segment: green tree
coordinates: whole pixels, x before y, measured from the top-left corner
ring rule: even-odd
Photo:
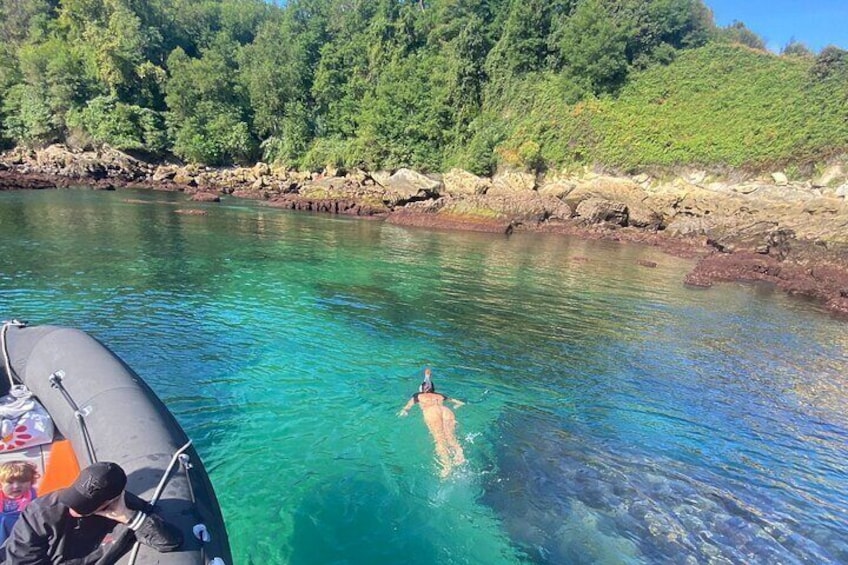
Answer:
[[[446,65],[443,58],[419,53],[408,57],[395,59],[381,74],[375,87],[366,94],[362,106],[358,136],[362,149],[362,158],[373,167],[395,168],[405,166],[434,170],[441,169],[445,136],[450,124],[450,108],[448,102],[448,90],[444,75],[439,71]]]
[[[816,58],[814,64],[810,70],[810,74],[815,81],[822,82],[834,78],[838,80],[848,77],[848,51],[842,49],[832,45],[829,45],[822,50]]]
[[[603,0],[581,0],[566,21],[559,35],[559,59],[564,70],[572,76],[575,81],[586,84],[589,89],[596,93],[612,91],[619,87],[626,78],[628,67],[627,52],[627,30],[618,23]]]
[[[751,30],[741,21],[735,21],[727,27],[719,28],[716,32],[716,37],[720,42],[737,43],[755,49],[762,50],[766,49],[765,44],[761,37]]]
[[[502,32],[489,53],[486,68],[488,75],[496,81],[501,81],[500,77],[508,78],[545,68],[547,63],[549,51],[548,35],[550,31],[552,16],[561,12],[568,13],[571,2],[550,2],[546,0],[512,0],[509,5],[508,14],[504,23]]]
[[[21,81],[21,76],[18,62],[17,53],[21,46],[30,35],[30,29],[37,30],[44,27],[49,17],[50,4],[44,0],[0,0],[0,106],[4,103],[4,98],[8,90]],[[9,109],[20,106],[21,88],[14,97],[15,100],[10,102]]]
[[[19,77],[17,66],[17,51],[30,34],[31,27],[42,27],[47,20],[50,6],[45,0],[0,0],[0,89],[4,90],[16,82]]]
[[[316,67],[314,72],[311,93],[314,102],[317,119],[316,128],[318,135],[340,138],[354,138],[358,129],[361,104],[366,92],[374,83],[379,73],[381,47],[376,46],[375,42],[383,41],[383,24],[372,27],[371,23],[378,7],[372,0],[351,0],[350,4],[333,2],[327,12],[327,39],[320,49]]]
[[[120,102],[114,95],[96,97],[88,102],[82,109],[77,110],[73,109],[69,112],[67,122],[70,127],[80,128],[97,144],[107,144],[118,149],[144,151],[155,154],[164,151],[167,146],[163,115],[153,110]]]
[[[487,78],[484,67],[488,46],[485,41],[484,24],[480,17],[473,16],[467,22],[455,40],[451,42],[451,69],[448,98],[448,104],[452,108],[455,131],[455,142],[463,143],[469,138],[468,126],[480,112],[482,105],[483,89]]]
[[[87,76],[101,84],[103,94],[110,94],[125,102],[147,106],[162,107],[162,88],[165,77],[165,70],[146,59],[150,41],[159,41],[159,34],[143,26],[142,21],[127,0],[65,0],[61,5],[57,21],[60,31],[79,54],[84,63]]]
[[[715,26],[713,22],[711,13],[701,0],[621,0],[610,3],[619,27],[627,31],[627,57],[629,62],[635,66],[645,68],[653,62],[668,63],[674,55],[675,50],[699,47],[707,42]]]
[[[91,84],[86,81],[83,62],[68,43],[58,38],[52,38],[45,42],[21,46],[18,55],[18,63],[20,71],[20,82],[10,88],[4,102],[4,121],[6,134],[15,141],[29,145],[47,143],[63,139],[66,129],[65,118],[69,110],[84,103],[91,91]]]
[[[318,64],[320,45],[325,42],[326,30],[322,4],[315,0],[301,0],[290,5],[279,21],[268,20],[260,29],[254,41],[242,49],[239,56],[240,76],[250,99],[254,130],[259,137],[265,140],[262,145],[266,160],[293,163],[302,156],[312,136],[312,114],[310,110],[314,105],[311,96],[313,77]]]
[[[803,43],[791,38],[789,42],[781,48],[781,55],[805,58],[811,58],[815,57],[814,52]]]
[[[248,161],[255,155],[256,141],[251,135],[247,117],[247,97],[236,79],[235,44],[225,36],[219,36],[218,40],[197,59],[190,58],[182,49],[177,48],[168,59],[167,64],[170,74],[166,87],[166,101],[168,108],[166,120],[173,140],[173,150],[175,154],[190,161],[216,165]]]

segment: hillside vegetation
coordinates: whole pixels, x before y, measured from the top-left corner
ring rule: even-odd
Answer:
[[[654,67],[634,75],[616,96],[605,96],[570,104],[556,97],[555,86],[541,81],[527,88],[533,93],[526,101],[529,112],[523,112],[512,104],[506,104],[500,114],[509,132],[500,148],[501,155],[517,164],[532,165],[534,160],[561,165],[595,163],[627,171],[686,166],[756,169],[785,166],[790,172],[799,172],[845,150],[848,143],[848,66],[844,60],[830,65],[809,57],[778,56],[743,46],[714,43],[681,53],[673,63]]]
[[[815,55],[800,44],[790,44],[780,56],[765,51],[761,40],[741,23],[719,29],[702,0],[292,0],[281,6],[257,0],[0,0],[0,129],[5,145],[40,146],[60,141],[76,148],[102,145],[209,165],[271,161],[293,167],[358,166],[374,169],[406,166],[436,172],[456,165],[482,175],[503,164],[537,170],[582,164],[630,171],[685,166],[756,169],[777,166],[799,171],[845,151],[848,141],[848,53],[832,46]]]

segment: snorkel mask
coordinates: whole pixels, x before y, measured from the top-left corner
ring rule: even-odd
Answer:
[[[424,393],[429,392],[433,392],[434,388],[433,384],[431,380],[431,375],[428,369],[425,373],[425,377],[419,388],[419,392]]]

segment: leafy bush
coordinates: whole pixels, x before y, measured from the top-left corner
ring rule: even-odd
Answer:
[[[61,132],[61,124],[57,122],[48,102],[47,97],[40,89],[26,84],[18,84],[13,86],[7,91],[3,104],[3,134],[17,143],[28,146],[50,143],[60,138]]]
[[[821,52],[815,60],[814,64],[809,72],[815,81],[824,81],[832,76],[838,76],[845,77],[848,73],[848,51],[846,51],[834,46],[827,46]]]
[[[108,144],[120,150],[144,150],[154,153],[161,153],[167,146],[167,136],[165,132],[164,120],[161,114],[150,109],[123,103],[113,96],[101,96],[93,99],[80,110],[73,110],[69,112],[67,120],[69,126],[82,128],[96,144]]]
[[[765,43],[761,37],[751,30],[741,21],[734,21],[731,25],[719,29],[716,33],[716,37],[720,42],[733,43],[737,43],[758,50],[766,50]]]
[[[228,164],[233,162],[244,163],[250,162],[254,156],[255,145],[246,123],[239,120],[237,116],[229,115],[223,112],[219,112],[209,119],[201,120],[190,118],[183,121],[173,130],[174,134],[173,150],[176,155],[191,162],[219,165]]]
[[[537,171],[543,167],[543,161],[540,144],[535,141],[529,140],[521,144],[517,150],[517,154],[520,165],[529,171]]]
[[[505,136],[502,127],[502,121],[495,114],[483,114],[473,121],[468,128],[470,136],[469,142],[454,150],[446,159],[446,167],[458,167],[478,175],[492,175],[497,167],[497,155],[494,150],[503,140]]]
[[[214,165],[248,162],[256,155],[256,142],[251,133],[245,114],[245,94],[233,76],[235,47],[224,36],[211,46],[199,59],[190,58],[182,49],[177,49],[167,58],[171,76],[166,86],[166,101],[169,107],[166,120],[173,140],[173,152],[179,156],[190,161]]]
[[[391,169],[410,167],[433,170],[441,169],[446,138],[450,123],[450,113],[448,89],[444,75],[440,72],[442,62],[439,56],[426,57],[423,53],[392,61],[383,71],[372,90],[366,94],[359,119],[360,128],[357,134],[365,149],[365,159],[372,167]]]
[[[320,138],[315,141],[304,155],[300,161],[300,167],[307,170],[320,171],[327,167],[351,167],[357,165],[352,154],[350,141],[335,137],[333,138]]]

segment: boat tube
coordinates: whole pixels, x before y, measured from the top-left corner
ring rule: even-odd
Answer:
[[[53,455],[54,463],[48,473],[52,486],[45,485],[46,476],[38,483],[39,495],[69,485],[79,470],[96,461],[111,461],[120,464],[128,476],[127,490],[156,505],[158,514],[182,530],[185,541],[180,549],[171,553],[161,553],[139,544],[120,560],[120,564],[205,565],[230,565],[232,560],[225,526],[215,494],[202,462],[178,422],[146,383],[125,363],[99,341],[83,331],[57,326],[26,326],[13,321],[2,327],[3,371],[6,378],[0,378],[0,392],[5,395],[13,384],[22,383],[35,395],[51,416],[57,433],[53,446],[57,454],[62,440],[71,445],[76,461],[63,463],[60,455]],[[15,453],[7,453],[3,458],[12,458]]]

